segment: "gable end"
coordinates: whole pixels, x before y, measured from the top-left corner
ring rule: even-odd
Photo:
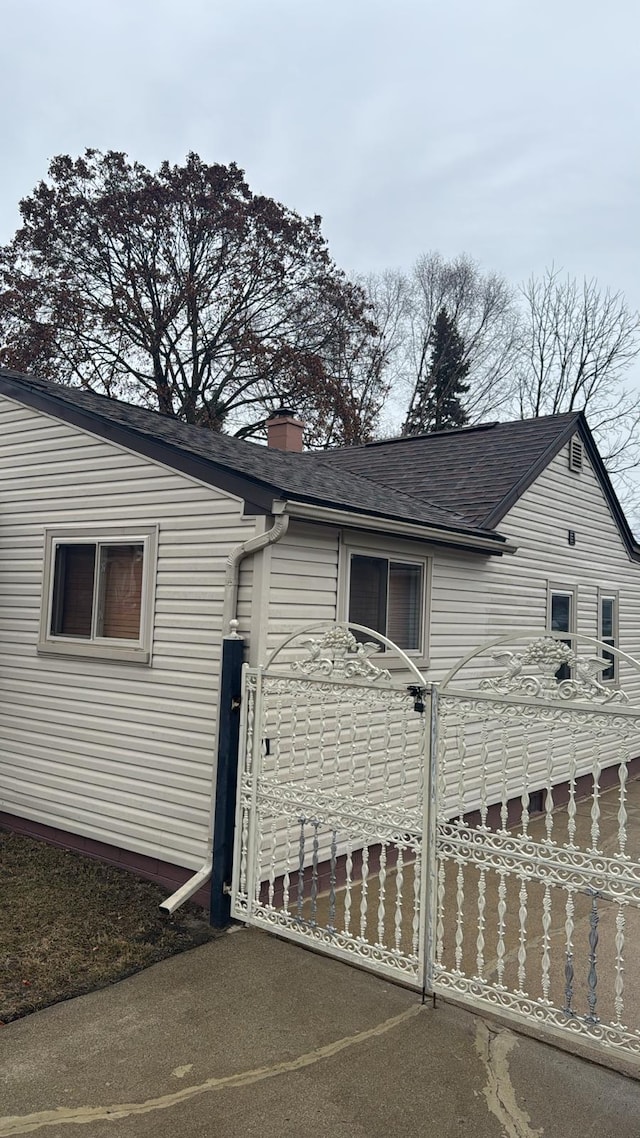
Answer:
[[[625,547],[631,560],[640,561],[640,547],[631,530],[583,413],[579,411],[574,422],[570,423],[567,429],[528,471],[523,478],[482,523],[487,528],[495,526],[516,503],[566,444],[568,444],[568,468],[576,473],[581,473],[584,467],[584,455],[587,455]],[[578,453],[580,466],[571,465],[577,461]],[[579,452],[574,449],[574,442],[579,448]]]
[[[12,382],[10,378],[0,374],[0,394],[17,403],[69,424],[194,478],[243,500],[246,515],[265,515],[271,512],[274,495],[270,489],[193,454],[189,454],[165,441],[146,435],[113,420],[108,421],[75,404],[59,401],[47,393]]]
[[[531,465],[520,479],[482,521],[481,525],[486,528],[494,528],[533,483],[563,447],[576,432],[576,427],[584,424],[584,418],[581,412],[577,412],[574,418],[569,421],[564,430],[557,435],[549,446],[542,453],[536,462]]]

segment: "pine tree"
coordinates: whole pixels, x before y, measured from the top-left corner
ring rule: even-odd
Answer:
[[[427,369],[422,379],[418,384],[403,429],[403,435],[413,435],[462,426],[469,420],[462,402],[462,397],[469,391],[469,385],[464,381],[469,371],[469,363],[465,361],[465,345],[454,320],[450,318],[445,308],[441,308],[437,315],[429,342],[431,353]]]

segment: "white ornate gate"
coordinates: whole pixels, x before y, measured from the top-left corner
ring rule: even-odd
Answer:
[[[381,635],[356,625],[313,626],[285,641],[261,668],[244,668],[243,715],[231,912],[237,918],[422,988],[425,964],[425,908],[427,883],[423,865],[424,789],[430,734],[430,696],[420,672],[400,650]]]
[[[380,634],[351,624],[314,626],[287,639],[262,668],[245,668],[232,901],[234,917],[414,986],[522,1024],[536,1025],[558,1042],[574,1039],[621,1056],[640,1058],[640,782],[629,776],[640,772],[640,663],[590,638],[516,633],[494,640],[463,659],[437,687],[430,687],[409,659]]]
[[[638,662],[597,641],[563,637],[504,637],[468,656],[447,677],[434,700],[439,733],[433,761],[438,803],[430,838],[434,861],[430,909],[434,945],[427,969],[427,988],[481,1010],[497,1012],[520,1024],[537,1024],[558,1041],[579,1037],[592,1046],[630,1057],[640,1054],[640,783],[629,781],[631,761],[640,755],[640,690]],[[603,668],[615,677],[604,683]]]

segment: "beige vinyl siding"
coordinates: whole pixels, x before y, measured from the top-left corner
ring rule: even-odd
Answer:
[[[0,810],[192,869],[200,865],[210,847],[209,814],[213,773],[225,567],[230,550],[255,532],[255,522],[243,520],[241,501],[80,430],[1,397],[0,412]],[[148,667],[93,659],[56,658],[37,655],[45,527],[87,525],[159,525],[152,664]],[[244,591],[251,588],[249,566],[244,573]]]
[[[518,622],[538,624],[546,619],[546,582],[578,586],[577,611],[577,632],[597,638],[597,588],[615,590],[620,592],[620,649],[640,658],[640,564],[630,559],[585,451],[582,473],[574,473],[568,470],[567,450],[565,446],[500,523],[498,528],[519,546],[517,555],[508,561],[513,564],[513,573],[508,573],[508,564],[492,566],[492,577],[501,579],[501,592],[492,587],[489,609],[492,626],[508,626],[512,614],[517,614]],[[569,529],[576,531],[576,545],[568,545]]]
[[[585,453],[582,473],[570,472],[566,445],[498,525],[497,529],[518,547],[516,554],[493,557],[402,541],[403,556],[430,557],[431,591],[429,610],[429,661],[415,660],[430,681],[441,681],[449,669],[470,652],[503,633],[521,630],[546,631],[548,583],[577,588],[577,632],[598,637],[597,589],[615,591],[619,597],[619,648],[640,657],[640,564],[630,560],[599,483]],[[268,633],[268,644],[271,651],[288,634],[315,619],[332,620],[345,614],[344,573],[338,573],[341,541],[353,541],[352,535],[339,535],[330,529],[292,524],[286,541],[273,548]],[[530,737],[529,790],[544,784],[545,740],[532,730]],[[510,797],[522,793],[521,732],[514,732],[511,739],[512,762],[508,781]],[[363,533],[357,536],[358,546],[388,556],[391,539]],[[620,682],[633,699],[640,702],[640,681],[636,672],[622,665]],[[491,655],[485,655],[459,675],[464,684],[475,682],[491,665]],[[470,769],[465,780],[467,810],[479,805],[479,774]],[[587,769],[591,740],[588,730],[577,739],[578,775]],[[559,782],[567,778],[567,748],[558,747],[553,776]],[[500,797],[498,749],[496,745],[494,771],[490,772],[489,801]],[[600,752],[603,765],[616,762],[618,751],[611,744]],[[568,545],[568,529],[576,532],[576,545]],[[469,740],[467,759],[471,762],[473,740]]]
[[[319,621],[332,621],[336,619],[338,576],[339,533],[324,526],[309,525],[292,521],[284,538],[272,546],[266,563],[269,567],[268,617],[262,638],[263,649],[271,652],[289,635]]]
[[[564,447],[497,526],[519,548],[515,556],[489,560],[477,574],[477,619],[473,630],[485,625],[486,635],[474,643],[519,629],[546,630],[549,585],[575,589],[575,632],[595,639],[598,635],[598,589],[615,591],[619,596],[619,647],[631,655],[640,655],[640,564],[630,559],[597,478],[585,453],[582,473],[572,473],[568,468],[568,447]],[[527,736],[529,750],[528,787],[531,792],[546,784],[546,731],[532,727]],[[522,731],[510,731],[508,796],[520,795],[522,788]],[[593,762],[594,735],[586,722],[575,737],[578,776],[589,771]],[[497,801],[500,794],[500,731],[494,731],[488,775],[488,801]],[[556,736],[553,746],[553,779],[560,783],[568,777],[569,763],[568,729],[562,737]],[[620,684],[636,704],[640,703],[640,674],[623,662],[620,669]],[[604,767],[619,762],[620,744],[612,739],[600,741],[600,761]],[[467,810],[476,806],[480,797],[479,779],[471,768],[465,781]],[[485,671],[491,656],[486,656],[459,674],[464,683]],[[578,651],[590,655],[589,644],[577,641]],[[568,530],[575,530],[576,545],[568,545]],[[631,748],[631,756],[640,753],[640,739]],[[468,739],[468,757],[472,751],[472,740]],[[467,652],[475,645],[470,636]],[[459,612],[460,600],[456,594],[455,603]],[[452,788],[452,806],[456,791]]]
[[[485,641],[491,633],[488,622],[487,569],[491,559],[476,554],[433,549],[432,554],[432,589],[431,593],[429,665],[426,674],[429,681],[438,681],[468,652]],[[505,567],[509,568],[515,558],[504,556]]]

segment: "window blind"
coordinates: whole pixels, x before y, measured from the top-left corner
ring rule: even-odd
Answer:
[[[388,621],[388,636],[392,641],[405,650],[418,650],[420,646],[421,624],[422,571],[419,565],[391,562],[389,568]]]

